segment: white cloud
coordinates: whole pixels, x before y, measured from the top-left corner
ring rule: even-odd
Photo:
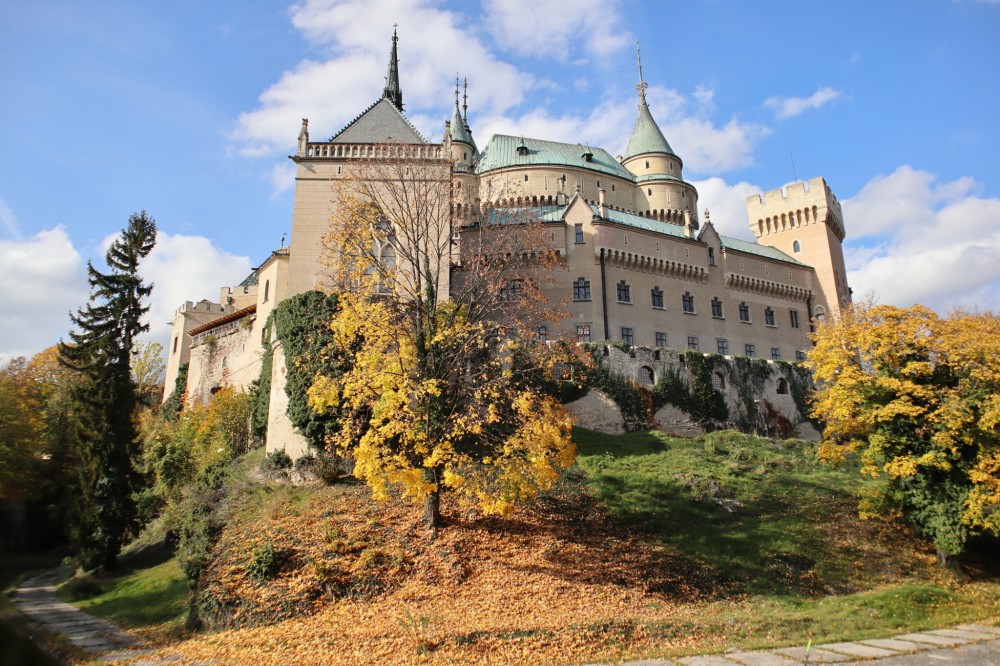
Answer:
[[[686,173],[717,173],[752,165],[755,146],[770,130],[763,126],[745,123],[734,117],[721,127],[715,125],[708,116],[712,106],[713,93],[708,88],[700,87],[692,94],[693,100],[674,90],[652,86],[647,93],[650,109],[671,146],[684,162]],[[479,118],[474,130],[482,148],[493,134],[504,134],[571,143],[582,143],[604,148],[615,155],[623,151],[633,128],[637,112],[637,101],[633,99],[606,99],[587,116],[568,114],[556,116],[541,108],[533,109],[517,117],[499,114]]]
[[[744,181],[729,186],[722,178],[715,177],[700,181],[691,181],[698,191],[698,205],[702,220],[705,209],[709,210],[712,224],[718,233],[729,236],[752,241],[756,238],[750,228],[746,208],[746,197],[763,192],[760,187]]]
[[[4,269],[0,274],[0,309],[4,314],[0,321],[0,361],[17,356],[31,356],[67,336],[70,327],[69,312],[74,311],[87,301],[87,287],[83,259],[70,240],[64,227],[58,226],[53,229],[41,231],[28,239],[12,241],[0,240],[0,264]]]
[[[0,199],[0,227],[6,234],[15,239],[21,241],[22,237],[19,231],[16,217],[11,209],[7,206],[6,202]]]
[[[552,57],[564,61],[581,53],[605,56],[631,43],[633,38],[621,25],[622,21],[617,2],[609,0],[575,0],[570,7],[564,0],[487,0],[485,22],[496,41],[501,47],[518,54],[540,57]],[[535,17],[559,17],[558,20],[525,20]]]
[[[777,119],[790,118],[801,114],[807,110],[819,108],[841,96],[841,92],[829,87],[821,87],[812,95],[806,98],[798,97],[772,97],[763,102],[766,107],[774,109]]]
[[[296,167],[294,163],[286,160],[278,163],[273,166],[271,173],[272,195],[272,199],[277,197],[286,192],[293,189],[295,185]]]
[[[474,110],[500,114],[522,102],[525,90],[536,85],[534,77],[495,57],[472,33],[461,15],[434,7],[430,3],[405,0],[307,0],[291,8],[291,23],[314,45],[331,53],[328,61],[303,60],[260,95],[258,108],[240,115],[231,136],[242,154],[257,156],[276,154],[294,145],[302,117],[310,117],[310,132],[314,140],[323,140],[338,131],[364,109],[381,96],[389,55],[392,24],[400,23],[399,54],[404,104],[410,116],[424,108],[439,111],[452,99],[454,82],[450,75],[460,66],[458,74],[469,79],[469,101]],[[420,124],[421,131],[440,134],[440,127]],[[421,39],[419,35],[432,35],[433,39]],[[433,124],[443,124],[443,117]]]
[[[875,177],[853,197],[842,202],[848,235],[845,251],[851,285],[858,294],[874,293],[878,301],[903,307],[919,302],[942,313],[955,306],[1000,309],[1000,199],[975,195],[976,183],[969,177],[939,184],[934,174],[901,165],[892,175]]]
[[[155,248],[142,262],[140,270],[144,280],[155,285],[151,296],[149,317],[150,331],[145,337],[167,346],[170,330],[176,308],[185,302],[206,299],[216,302],[219,298],[219,288],[223,286],[235,286],[250,274],[251,266],[249,258],[230,254],[216,247],[207,237],[188,235],[171,235],[160,231]],[[111,237],[105,241],[105,246],[115,237]]]

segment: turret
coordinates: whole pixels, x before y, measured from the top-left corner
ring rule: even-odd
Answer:
[[[637,47],[639,81],[636,87],[638,94],[638,111],[634,127],[621,161],[623,166],[636,176],[637,183],[636,210],[651,217],[678,224],[686,225],[684,213],[690,213],[693,225],[697,228],[697,190],[682,179],[682,162],[671,147],[651,114],[646,98],[647,83],[643,79],[640,54]]]
[[[451,154],[456,166],[468,169],[473,168],[477,155],[477,151],[474,140],[468,126],[466,119],[463,115],[459,106],[459,81],[456,76],[455,101],[452,117],[447,126],[451,144]]]
[[[803,182],[796,182],[760,195],[753,195],[747,198],[747,210],[750,226],[759,244],[778,248],[796,260],[814,268],[818,284],[814,288],[813,310],[810,314],[815,320],[839,316],[840,311],[851,302],[851,290],[847,283],[842,243],[846,235],[841,206],[823,178],[819,177]]]

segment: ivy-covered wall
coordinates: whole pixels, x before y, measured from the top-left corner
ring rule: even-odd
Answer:
[[[689,431],[692,426],[707,431],[722,428],[730,428],[784,438],[788,437],[817,438],[818,433],[807,417],[812,382],[809,373],[799,365],[742,357],[728,357],[691,351],[677,352],[673,350],[624,347],[612,344],[597,344],[590,348],[598,366],[587,380],[586,390],[597,390],[608,396],[620,410],[622,429],[629,430],[653,427],[669,428],[667,424],[656,423],[655,415],[668,405],[688,416],[683,429]],[[571,410],[585,407],[583,402],[568,403]],[[588,401],[585,408],[593,409],[594,402]]]

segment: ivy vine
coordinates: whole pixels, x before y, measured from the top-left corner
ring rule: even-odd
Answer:
[[[751,432],[758,428],[760,418],[757,402],[762,395],[764,386],[771,376],[771,367],[765,359],[751,358],[743,356],[738,356],[733,359],[729,374],[729,381],[737,396],[737,411],[735,422],[738,428],[744,432]]]
[[[811,417],[810,403],[814,389],[814,385],[810,372],[800,364],[794,364],[787,361],[780,361],[776,363],[784,378],[788,381],[789,390],[797,410],[802,417],[806,419],[819,430],[821,425],[819,421]]]

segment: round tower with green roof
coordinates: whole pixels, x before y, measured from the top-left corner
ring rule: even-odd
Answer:
[[[682,175],[682,160],[672,149],[650,112],[646,99],[647,85],[643,79],[640,57],[638,63],[639,81],[636,86],[639,98],[636,122],[621,161],[622,165],[635,176],[636,188],[635,210],[641,214],[675,224],[684,225],[689,221],[697,228],[697,191],[692,185],[684,181]]]

